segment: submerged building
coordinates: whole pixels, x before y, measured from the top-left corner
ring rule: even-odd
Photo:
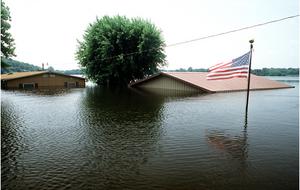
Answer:
[[[85,86],[85,79],[81,77],[67,75],[60,73],[48,71],[36,71],[34,72],[18,72],[5,74],[1,74],[1,88],[4,89],[42,89],[63,88],[84,88]]]
[[[129,84],[129,87],[145,89],[147,90],[152,89],[160,89],[181,91],[202,92],[212,93],[219,92],[225,92],[242,91],[247,90],[247,78],[235,78],[223,80],[206,80],[207,72],[162,72],[140,80],[139,80]],[[251,74],[250,90],[264,90],[271,89],[292,88],[292,86],[280,82],[274,81],[269,79]]]

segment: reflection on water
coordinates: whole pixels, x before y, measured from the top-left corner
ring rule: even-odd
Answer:
[[[223,130],[207,130],[206,132],[207,140],[208,144],[213,146],[216,149],[221,152],[226,156],[227,156],[231,157],[229,159],[237,161],[237,163],[235,167],[238,168],[239,172],[238,173],[245,177],[249,178],[248,172],[247,170],[248,160],[247,162],[248,154],[247,133],[247,128],[246,128],[240,133],[242,134],[235,135],[233,136],[229,131]]]
[[[272,80],[275,80],[280,82],[289,83],[299,83],[299,76],[268,76],[270,77],[266,77]]]
[[[292,83],[297,88],[289,89],[251,92],[247,128],[244,128],[245,92],[200,95],[177,92],[148,91],[121,89],[107,89],[93,86],[82,89],[73,89],[58,93],[35,93],[12,91],[2,91],[1,108],[1,157],[2,189],[298,189],[298,144],[299,102],[298,83]]]
[[[14,183],[14,179],[16,178],[16,174],[18,169],[17,164],[17,159],[24,148],[24,140],[22,132],[24,126],[20,125],[14,126],[15,121],[20,121],[16,111],[13,106],[6,102],[2,102],[1,107],[1,164],[1,176],[2,182],[7,182],[1,185],[3,189],[7,188],[8,184],[12,184],[15,189],[17,187],[13,185]]]
[[[246,161],[247,157],[247,133],[246,128],[241,135],[235,136],[231,136],[230,133],[226,133],[226,130],[208,130],[206,135],[207,137],[207,142],[215,148],[226,153],[227,153],[234,158],[244,161]]]
[[[160,137],[161,133],[161,120],[163,117],[162,104],[162,100],[158,98],[142,98],[133,92],[120,89],[104,89],[97,87],[93,88],[88,88],[81,102],[81,106],[79,122],[84,130],[84,134],[80,140],[83,144],[85,152],[81,157],[86,157],[84,167],[81,169],[89,175],[95,175],[105,180],[104,184],[101,180],[96,186],[108,189],[118,187],[119,184],[128,181],[134,181],[140,174],[140,167],[148,162],[149,155],[156,149],[156,144]],[[87,187],[95,184],[94,179],[88,179],[90,182]]]

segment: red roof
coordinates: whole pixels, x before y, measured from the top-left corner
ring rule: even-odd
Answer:
[[[200,89],[210,92],[221,92],[236,91],[240,91],[247,90],[247,78],[235,78],[223,80],[206,80],[207,72],[164,72],[157,74],[130,84],[129,86],[133,87],[150,80],[155,80],[156,77],[161,76],[166,76],[185,83]],[[289,88],[294,87],[280,82],[275,81],[262,77],[251,74],[251,78],[250,87],[251,90],[261,90],[272,89]]]

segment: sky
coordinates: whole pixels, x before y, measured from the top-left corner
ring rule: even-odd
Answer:
[[[39,66],[46,63],[58,70],[78,69],[79,65],[74,55],[78,47],[77,40],[81,40],[88,25],[104,15],[112,16],[119,15],[131,18],[140,17],[150,21],[160,29],[166,45],[202,37],[244,27],[299,14],[299,5],[298,0],[192,0],[150,0],[50,0],[3,0],[10,9],[10,13],[12,18],[10,31],[16,43],[16,55],[14,59]],[[299,17],[291,19],[247,30],[176,46],[166,47],[165,52],[167,56],[167,66],[161,69],[198,68],[207,68],[218,63],[236,58],[249,51],[249,39],[255,39],[252,63],[252,68],[257,69],[266,67],[281,68],[299,68]]]

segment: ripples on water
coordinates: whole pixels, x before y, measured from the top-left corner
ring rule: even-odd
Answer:
[[[2,91],[1,106],[1,123],[2,189],[298,189],[298,152],[299,98],[297,82],[288,82],[297,88],[291,89],[260,91],[251,92],[247,129],[244,129],[245,92],[202,95],[188,94],[189,95],[152,92],[118,89],[105,89],[94,86],[51,94],[29,93],[13,91]]]

